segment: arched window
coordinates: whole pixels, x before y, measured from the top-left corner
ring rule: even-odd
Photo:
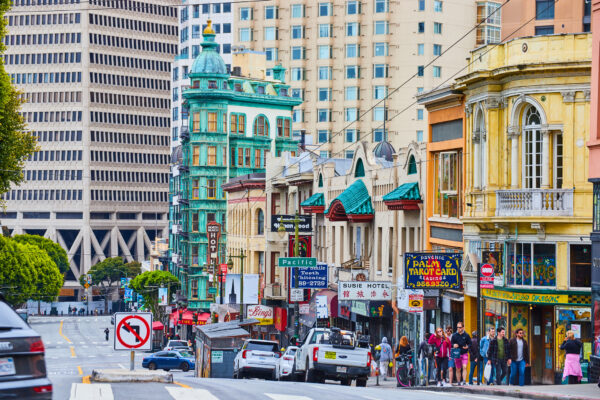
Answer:
[[[417,168],[416,161],[414,155],[411,155],[409,158],[408,166],[408,170],[407,174],[409,175],[418,173],[417,172]]]
[[[363,177],[365,176],[365,172],[364,165],[362,159],[359,158],[357,161],[355,171],[355,177]]]
[[[319,174],[318,185],[318,187],[323,187],[323,179],[322,174]]]
[[[475,122],[473,137],[473,147],[474,169],[473,180],[474,178],[474,187],[480,189],[486,187],[486,173],[487,169],[486,162],[486,135],[485,122],[483,110],[479,109]]]
[[[257,214],[257,234],[259,235],[263,235],[264,233],[264,225],[265,221],[264,220],[264,213],[262,209],[258,209]]]
[[[523,179],[525,188],[540,188],[542,181],[542,147],[541,118],[538,110],[534,106],[530,106],[524,111],[523,130]]]
[[[257,136],[269,136],[269,124],[267,118],[264,116],[259,116],[255,119],[254,126],[254,135]]]

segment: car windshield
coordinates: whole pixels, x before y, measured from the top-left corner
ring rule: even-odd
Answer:
[[[175,341],[170,341],[170,344],[168,344],[172,347],[187,347],[187,342],[185,341],[181,341],[173,340]]]
[[[187,358],[191,358],[194,356],[189,352],[185,351],[181,351],[178,353],[180,353],[182,357]]]
[[[277,352],[278,350],[278,345],[275,343],[253,342],[248,342],[245,348],[247,350],[253,350],[269,352]]]
[[[295,349],[288,349],[287,354],[290,355],[295,355],[297,349],[293,348]]]
[[[0,329],[24,329],[29,327],[22,318],[16,313],[11,309],[9,305],[3,302],[0,302]]]

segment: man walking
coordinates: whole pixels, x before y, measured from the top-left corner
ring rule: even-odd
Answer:
[[[510,365],[510,352],[509,343],[505,336],[505,329],[501,326],[498,330],[498,335],[495,339],[491,340],[488,352],[490,359],[488,362],[495,366],[496,370],[496,384],[501,385],[502,381],[507,375],[508,369],[508,365]]]
[[[388,365],[392,360],[393,355],[391,347],[388,343],[387,337],[383,337],[380,346],[381,350],[380,357],[380,373],[383,377],[384,381],[387,380]]]
[[[420,343],[418,352],[421,358],[421,375],[423,378],[423,385],[426,386],[428,385],[432,374],[433,366],[434,351],[433,346],[429,344],[429,340],[432,334],[426,332],[425,339]]]
[[[489,349],[490,343],[495,337],[495,327],[490,327],[486,336],[483,337],[480,342],[480,346],[479,350],[482,360],[482,368],[486,368],[485,367],[490,359],[489,354]],[[491,370],[489,378],[485,380],[488,385],[493,385],[495,368],[494,364],[490,362]]]
[[[471,344],[469,348],[470,365],[469,380],[469,385],[473,385],[473,378],[475,370],[477,368],[477,385],[481,385],[482,373],[482,366],[481,357],[479,353],[479,347],[478,332],[473,330],[471,337]]]
[[[529,350],[527,341],[524,338],[524,330],[520,328],[515,331],[515,336],[509,341],[510,351],[510,360],[509,360],[511,368],[510,379],[510,384],[516,385],[516,375],[519,374],[519,386],[524,386],[525,370],[526,367],[529,363]]]
[[[465,331],[463,322],[457,322],[457,332],[454,333],[451,338],[451,344],[453,348],[460,348],[460,357],[455,359],[455,365],[457,377],[457,386],[465,386],[466,382],[465,381],[467,377],[467,368],[469,361],[469,348],[471,344],[471,338]]]

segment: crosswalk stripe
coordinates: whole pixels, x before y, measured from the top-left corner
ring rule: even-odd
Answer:
[[[268,393],[264,394],[274,400],[313,400],[309,397],[283,394]]]
[[[70,400],[114,400],[112,390],[110,384],[93,384],[73,383],[71,387],[71,391]]]
[[[205,400],[220,400],[207,390],[203,389],[187,389],[182,387],[172,386],[167,386],[166,389],[172,397],[176,400],[196,400],[200,399]]]

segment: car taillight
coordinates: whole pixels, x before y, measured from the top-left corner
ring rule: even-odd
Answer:
[[[368,352],[367,363],[367,367],[370,367],[371,366],[371,362],[372,356],[371,352]]]
[[[246,359],[247,350],[244,350],[242,354],[242,358],[245,359]]]
[[[52,385],[43,385],[45,386],[41,386],[33,387],[33,390],[37,393],[45,393],[52,392]]]
[[[35,340],[30,343],[30,347],[29,351],[35,353],[41,352],[42,354],[45,350],[45,348],[42,340],[40,339],[36,340]]]
[[[295,358],[288,356],[284,356],[283,359],[289,361],[291,361]]]
[[[319,361],[318,360],[317,354],[319,349],[318,347],[314,347],[313,350],[313,361],[315,362]]]

